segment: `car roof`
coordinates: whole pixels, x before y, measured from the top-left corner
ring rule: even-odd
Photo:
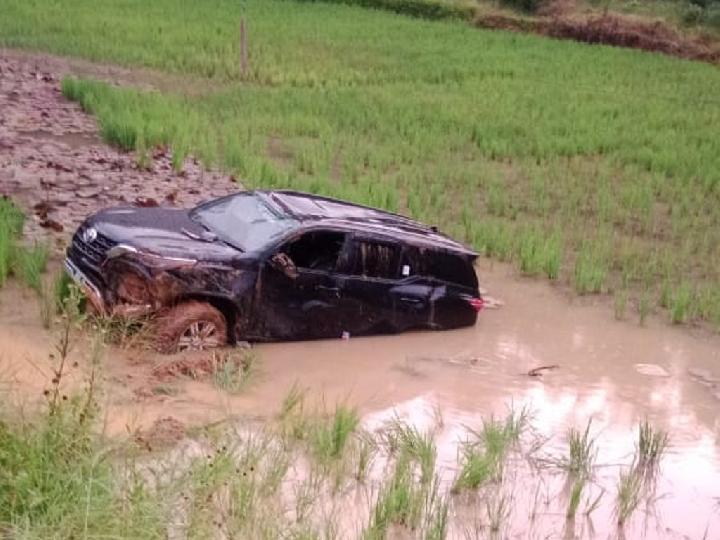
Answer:
[[[261,193],[267,197],[285,213],[305,226],[320,226],[357,232],[372,236],[377,236],[395,240],[399,239],[406,243],[420,247],[435,247],[469,256],[476,257],[477,253],[460,243],[437,231],[437,229],[400,215],[374,208],[336,199],[290,190],[258,190],[254,193]]]

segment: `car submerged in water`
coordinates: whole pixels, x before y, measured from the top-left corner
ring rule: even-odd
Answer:
[[[88,218],[74,234],[65,263],[67,272],[78,283],[97,313],[126,317],[150,317],[154,320],[156,345],[161,352],[207,349],[239,341],[262,341],[330,338],[399,332],[411,329],[449,329],[474,325],[483,304],[474,267],[476,253],[436,230],[403,216],[334,199],[290,191],[245,191],[203,203],[191,210],[154,207],[122,207],[103,210]]]

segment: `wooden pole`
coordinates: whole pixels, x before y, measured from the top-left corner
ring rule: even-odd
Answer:
[[[240,69],[242,78],[246,78],[248,66],[247,33],[245,19],[241,17],[240,26],[240,46],[241,52],[240,65]]]

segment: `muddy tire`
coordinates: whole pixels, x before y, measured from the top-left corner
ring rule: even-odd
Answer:
[[[157,320],[156,347],[158,351],[167,354],[189,350],[204,350],[224,346],[227,342],[227,324],[224,315],[209,303],[197,301],[188,301],[177,305],[170,309]]]

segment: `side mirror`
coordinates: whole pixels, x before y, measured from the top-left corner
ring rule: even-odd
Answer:
[[[274,255],[270,259],[270,266],[282,273],[289,278],[295,280],[298,276],[298,270],[291,258],[286,254],[281,252]]]

